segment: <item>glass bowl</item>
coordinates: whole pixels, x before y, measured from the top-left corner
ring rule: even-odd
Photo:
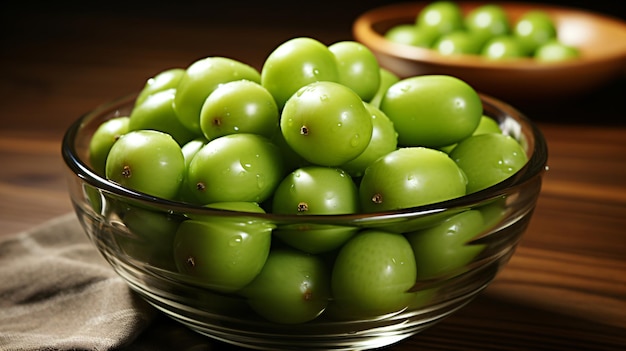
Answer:
[[[439,203],[397,211],[373,214],[304,216],[248,213],[215,209],[157,198],[122,187],[103,178],[90,167],[88,154],[90,137],[103,121],[128,114],[133,106],[135,96],[129,96],[103,105],[84,115],[69,127],[63,139],[62,152],[68,171],[69,194],[79,220],[89,238],[118,274],[141,296],[159,310],[195,331],[220,341],[254,349],[279,350],[361,350],[377,348],[398,342],[435,324],[464,306],[488,286],[512,255],[529,223],[539,195],[547,161],[547,146],[542,134],[535,124],[510,105],[481,94],[485,114],[498,122],[504,133],[515,137],[526,150],[529,161],[519,172],[499,184],[463,197]],[[341,307],[346,302],[331,294],[323,302],[326,306],[316,318],[301,322],[270,321],[258,314],[244,294],[203,285],[177,269],[172,257],[174,234],[181,222],[199,218],[210,223],[235,226],[241,238],[262,225],[273,229],[272,235],[282,229],[290,230],[292,235],[304,234],[312,228],[319,230],[353,230],[355,238],[368,229],[414,237],[444,223],[453,216],[469,212],[480,213],[485,223],[471,238],[446,249],[450,265],[436,274],[417,278],[410,288],[402,292],[404,304],[389,311],[366,314],[344,313]],[[332,265],[337,250],[310,255]],[[269,250],[278,250],[284,245],[273,236]],[[363,288],[382,292],[387,286],[371,286]],[[219,270],[223,267],[210,267]]]

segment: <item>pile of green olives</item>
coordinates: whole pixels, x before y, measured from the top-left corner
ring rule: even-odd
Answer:
[[[273,214],[300,216],[339,215],[392,211],[450,200],[489,187],[515,174],[527,161],[527,154],[517,139],[503,133],[494,119],[484,115],[480,96],[471,86],[456,77],[441,75],[418,76],[401,79],[380,66],[372,52],[357,41],[343,41],[328,45],[310,37],[296,37],[283,43],[270,53],[260,70],[238,60],[217,56],[202,58],[183,68],[167,69],[149,78],[137,97],[131,113],[104,121],[92,136],[89,149],[91,168],[111,182],[154,197],[238,213]],[[325,225],[278,225],[255,218],[245,221],[237,217],[170,216],[128,203],[119,204],[118,214],[140,243],[120,236],[119,243],[131,257],[177,273],[181,281],[206,289],[208,295],[239,297],[258,317],[274,323],[297,324],[325,317],[337,320],[374,317],[400,311],[425,300],[424,292],[411,292],[416,280],[438,278],[464,266],[483,250],[482,245],[465,245],[488,226],[497,210],[469,210],[451,215],[427,226],[407,231]]]
[[[581,57],[578,48],[564,43],[558,39],[556,25],[548,12],[539,9],[526,11],[518,18],[512,20],[501,5],[494,3],[480,5],[464,13],[458,3],[449,1],[438,1],[427,4],[416,16],[414,23],[396,25],[384,33],[386,39],[394,42],[431,49],[443,55],[476,55],[492,60],[498,60],[518,58],[532,58],[539,62],[558,62]]]

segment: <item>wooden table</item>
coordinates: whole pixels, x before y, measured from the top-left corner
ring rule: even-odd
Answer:
[[[566,101],[516,107],[539,123],[548,141],[550,154],[548,171],[533,220],[519,248],[509,264],[483,294],[461,311],[425,332],[394,346],[389,350],[573,350],[625,350],[626,343],[626,78],[622,76],[596,92]],[[216,15],[198,16],[191,10],[166,13],[157,11],[140,17],[141,10],[120,13],[79,11],[75,9],[3,12],[0,58],[0,236],[29,228],[72,210],[66,190],[65,168],[60,155],[60,141],[67,126],[81,114],[108,100],[139,90],[148,77],[167,67],[184,67],[198,58],[214,55],[229,56],[259,67],[269,52],[281,42],[295,36],[311,36],[328,43],[351,38],[348,11],[342,16],[327,14],[322,25],[315,17],[295,18],[295,7],[272,12],[241,11],[223,6]],[[215,343],[211,349],[231,348]]]

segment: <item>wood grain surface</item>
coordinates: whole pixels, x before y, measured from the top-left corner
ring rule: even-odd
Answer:
[[[1,10],[0,77],[0,236],[24,230],[72,210],[66,188],[65,169],[60,152],[61,139],[67,126],[82,114],[107,101],[139,90],[147,79],[164,68],[185,67],[198,58],[215,55],[233,57],[259,68],[271,50],[286,39],[297,36],[311,36],[328,43],[351,38],[350,19],[373,2],[365,2],[344,12],[298,17],[298,8],[214,7],[183,2],[184,9],[164,6],[158,11],[145,11],[139,6],[119,11],[113,7],[98,9],[44,6],[31,9]],[[398,350],[626,350],[626,78],[624,74],[599,90],[586,95],[531,105],[515,106],[539,124],[547,139],[549,148],[549,167],[531,225],[511,261],[486,291],[462,310],[432,328],[389,348]],[[236,349],[219,343],[211,343],[211,350]]]

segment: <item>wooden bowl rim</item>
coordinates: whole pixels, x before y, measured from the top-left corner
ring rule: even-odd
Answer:
[[[390,4],[373,9],[361,14],[353,23],[353,33],[356,40],[382,54],[417,62],[456,67],[496,70],[530,70],[581,69],[589,65],[597,65],[621,61],[626,70],[626,23],[610,16],[568,7],[524,2],[458,2],[464,13],[481,5],[497,4],[503,7],[513,22],[520,13],[530,10],[544,10],[553,17],[560,39],[569,44],[581,38],[568,33],[576,28],[580,35],[586,35],[587,39],[577,43],[582,55],[579,59],[550,63],[538,62],[531,58],[522,58],[503,61],[488,60],[476,55],[442,55],[430,49],[422,48],[391,42],[384,38],[383,31],[395,24],[414,22],[419,10],[433,1]]]

